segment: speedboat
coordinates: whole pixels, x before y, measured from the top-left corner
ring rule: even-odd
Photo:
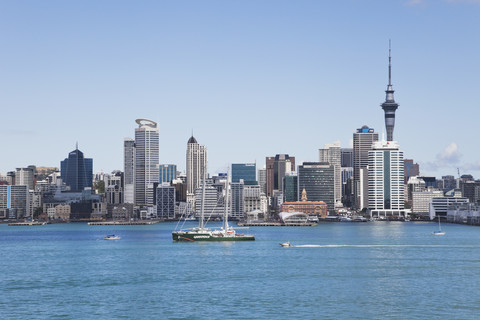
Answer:
[[[107,235],[109,236],[105,236],[104,239],[105,240],[118,240],[122,239],[118,236],[114,235]]]
[[[286,242],[285,243],[281,243],[279,244],[283,247],[293,247],[293,246],[290,242]]]

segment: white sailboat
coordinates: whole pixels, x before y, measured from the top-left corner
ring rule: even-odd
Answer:
[[[442,231],[440,222],[440,218],[438,215],[438,227],[439,227],[437,231],[433,231],[432,234],[433,235],[445,235],[445,233],[446,232]]]

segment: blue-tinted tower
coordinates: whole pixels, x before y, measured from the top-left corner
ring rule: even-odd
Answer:
[[[86,187],[92,187],[93,179],[93,159],[89,158],[84,158],[84,154],[77,147],[74,151],[70,152],[68,156],[65,160],[61,161],[61,177],[64,183],[69,187],[71,191],[82,191]]]
[[[173,164],[160,164],[159,167],[159,182],[160,184],[165,183],[169,183],[177,178],[177,166]]]
[[[257,184],[256,177],[256,164],[254,163],[247,163],[243,164],[232,164],[232,182],[240,182],[240,178],[244,180],[244,184],[248,185]]]

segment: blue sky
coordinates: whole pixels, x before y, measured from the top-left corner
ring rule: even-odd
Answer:
[[[392,39],[392,81],[398,107],[394,136],[407,157],[419,162],[422,174],[439,176],[447,174],[468,173],[480,178],[480,148],[475,130],[480,118],[479,63],[480,0],[432,0],[268,1],[43,1],[0,1],[0,93],[2,154],[0,168],[2,173],[32,164],[39,166],[57,166],[78,143],[85,155],[94,159],[94,172],[123,169],[123,138],[133,137],[137,117],[158,121],[160,130],[160,163],[176,163],[179,169],[185,170],[186,143],[192,131],[199,142],[209,149],[209,173],[224,172],[229,163],[256,162],[262,168],[266,156],[285,153],[295,156],[298,162],[318,160],[318,147],[340,140],[343,147],[350,147],[354,130],[366,124],[380,132],[384,131],[384,116],[380,104],[384,101],[388,75],[388,40]]]

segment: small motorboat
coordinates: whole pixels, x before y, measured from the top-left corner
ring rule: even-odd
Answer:
[[[286,242],[285,243],[281,243],[279,244],[283,247],[293,247],[293,246],[290,242]]]
[[[109,235],[105,237],[104,236],[104,240],[119,240],[122,239],[118,236],[114,235]]]

